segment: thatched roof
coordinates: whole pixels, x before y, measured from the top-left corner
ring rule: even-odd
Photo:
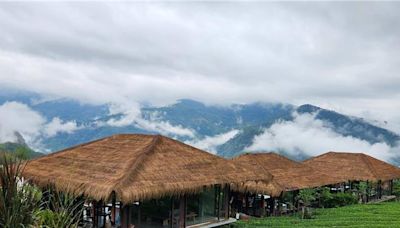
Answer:
[[[291,191],[301,189],[317,187],[342,182],[342,179],[337,179],[316,170],[308,166],[292,160],[275,153],[249,153],[238,156],[232,160],[240,164],[249,164],[256,170],[264,169],[273,175],[272,183],[266,184],[270,186],[274,183],[274,186],[279,187],[281,191]],[[253,183],[247,182],[251,185]]]
[[[171,195],[178,195],[198,192],[206,186],[211,186],[215,184],[228,184],[250,180],[264,180],[268,182],[271,176],[264,173],[258,173],[245,167],[236,165],[232,162],[169,138],[157,135],[122,134],[105,138],[66,149],[28,162],[23,175],[42,187],[51,184],[60,190],[84,194],[97,200],[109,198],[110,194],[114,191],[118,199],[126,203],[141,200]]]
[[[383,180],[381,181],[396,179],[400,179],[400,169],[394,166],[382,161],[362,153],[329,152],[318,156],[314,157],[303,162],[305,164],[311,166],[317,170],[328,174],[336,178],[341,178],[346,180],[363,181],[374,181]]]

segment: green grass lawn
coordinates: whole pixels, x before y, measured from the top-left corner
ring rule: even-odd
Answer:
[[[387,202],[385,203],[348,206],[339,208],[321,209],[314,209],[314,219],[300,219],[298,215],[275,217],[271,217],[258,219],[254,218],[249,221],[239,221],[235,223],[235,227],[400,227],[400,202]]]

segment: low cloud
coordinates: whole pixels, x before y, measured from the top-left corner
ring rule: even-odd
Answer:
[[[225,143],[239,133],[239,130],[231,130],[231,131],[213,136],[207,136],[203,139],[202,140],[198,140],[186,141],[185,143],[189,144],[193,146],[207,151],[215,154],[217,152],[216,150],[217,146],[221,145]]]
[[[71,133],[83,127],[77,125],[76,121],[70,121],[66,122],[57,117],[54,118],[48,123],[45,118],[25,104],[12,101],[14,102],[6,102],[0,106],[0,143],[7,142],[15,142],[18,140],[15,133],[16,132],[21,134],[28,145],[34,148],[41,148],[40,141],[42,137],[51,137],[62,132]]]
[[[314,115],[308,114],[295,114],[293,121],[285,121],[273,124],[270,128],[266,129],[264,133],[255,137],[252,145],[245,150],[250,151],[283,151],[295,156],[303,153],[311,156],[315,156],[329,151],[350,152],[362,152],[386,161],[390,161],[395,157],[395,153],[396,148],[391,147],[385,143],[381,142],[372,144],[366,141],[354,137],[341,135],[333,131],[328,124],[323,121],[314,118]]]
[[[65,122],[59,118],[57,117],[56,117],[52,119],[52,121],[45,125],[43,129],[44,134],[48,137],[50,137],[54,136],[58,133],[68,133],[70,134],[77,130],[81,128],[77,125],[76,121],[69,121]]]
[[[156,104],[167,104],[182,98],[189,98],[212,104],[246,103],[259,101],[291,103],[297,105],[308,103],[354,115],[373,118],[390,123],[391,128],[400,133],[400,96],[399,57],[400,31],[394,22],[400,21],[400,6],[398,2],[272,3],[263,2],[241,3],[150,3],[38,3],[11,3],[1,4],[0,11],[0,87],[30,91],[45,95],[76,99],[83,103],[104,104],[112,102],[122,103],[131,100]],[[370,109],[371,114],[362,115]]]
[[[186,136],[191,138],[195,137],[195,131],[191,129],[185,128],[180,125],[173,125],[166,121],[161,120],[156,116],[151,116],[149,120],[142,118],[140,109],[138,105],[132,105],[128,106],[122,105],[116,105],[114,104],[110,106],[110,115],[123,115],[116,118],[112,118],[108,120],[105,124],[116,127],[120,127],[132,125],[145,130],[156,132],[163,134],[175,136]],[[99,124],[104,124],[103,122]]]
[[[40,129],[45,123],[45,119],[38,113],[34,111],[24,104],[16,102],[6,102],[0,106],[0,142],[13,142],[17,140],[14,132],[19,132],[23,136],[25,140],[28,144],[33,142],[40,134]]]

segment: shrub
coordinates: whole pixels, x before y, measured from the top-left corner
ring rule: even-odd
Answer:
[[[330,192],[330,188],[326,187],[323,187],[319,195],[319,199],[322,206],[323,207],[329,207],[329,205],[333,198],[333,194]]]
[[[21,181],[21,174],[24,168],[24,164],[20,161],[11,156],[4,154],[0,160],[0,227],[25,227],[33,224],[34,220],[33,215],[40,207],[41,192],[34,187]]]
[[[316,198],[315,195],[316,195],[316,191],[313,189],[302,189],[304,190],[300,190],[298,197],[299,201],[301,205],[302,210],[301,211],[301,218],[304,219],[308,219],[312,218],[312,212],[310,208],[310,206]]]
[[[9,154],[3,154],[0,157],[0,228],[29,227],[77,227],[81,215],[83,210],[83,200],[78,199],[71,194],[67,194],[54,191],[46,191],[45,198],[39,189],[34,186],[22,181],[21,175],[25,166],[17,157]]]
[[[346,193],[338,192],[340,193],[331,194],[331,198],[325,200],[323,204],[324,207],[328,208],[344,206],[358,203],[358,197],[354,195],[351,193]]]
[[[63,193],[50,189],[46,193],[47,200],[44,201],[45,208],[41,210],[36,213],[36,225],[40,227],[78,227],[79,220],[83,212],[83,206],[84,202],[83,199],[77,198],[72,194],[67,193]]]
[[[363,203],[367,202],[368,189],[369,187],[367,182],[361,181],[363,182],[361,182],[357,185],[356,185],[358,196],[359,194],[359,197]]]
[[[398,199],[400,196],[400,181],[398,180],[396,181],[394,181],[393,184],[393,193],[392,191],[393,195],[395,195]]]

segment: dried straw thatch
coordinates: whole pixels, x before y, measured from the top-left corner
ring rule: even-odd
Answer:
[[[237,164],[249,164],[256,170],[264,169],[273,175],[272,183],[266,183],[265,186],[269,186],[273,185],[276,189],[280,187],[280,191],[291,191],[301,189],[317,187],[326,185],[339,183],[343,181],[342,179],[333,178],[308,166],[295,161],[293,161],[285,157],[275,153],[253,153],[255,154],[248,153],[239,156],[233,159]],[[254,185],[251,181],[245,184]],[[258,186],[262,189],[262,185],[259,182]]]
[[[303,162],[305,164],[311,166],[317,170],[326,173],[335,178],[339,178],[351,181],[377,181],[379,180],[384,181],[389,180],[396,179],[400,178],[400,169],[394,166],[382,161],[362,153],[329,152],[318,156],[314,157]]]
[[[40,186],[54,185],[59,190],[83,194],[97,200],[109,198],[112,192],[116,193],[117,198],[125,203],[171,195],[177,195],[194,193],[200,191],[205,187],[217,184],[227,184],[238,183],[250,180],[263,180],[268,182],[273,176],[255,172],[243,166],[237,166],[232,162],[182,143],[172,139],[158,135],[121,134],[80,145],[33,160],[27,163],[24,176]]]

